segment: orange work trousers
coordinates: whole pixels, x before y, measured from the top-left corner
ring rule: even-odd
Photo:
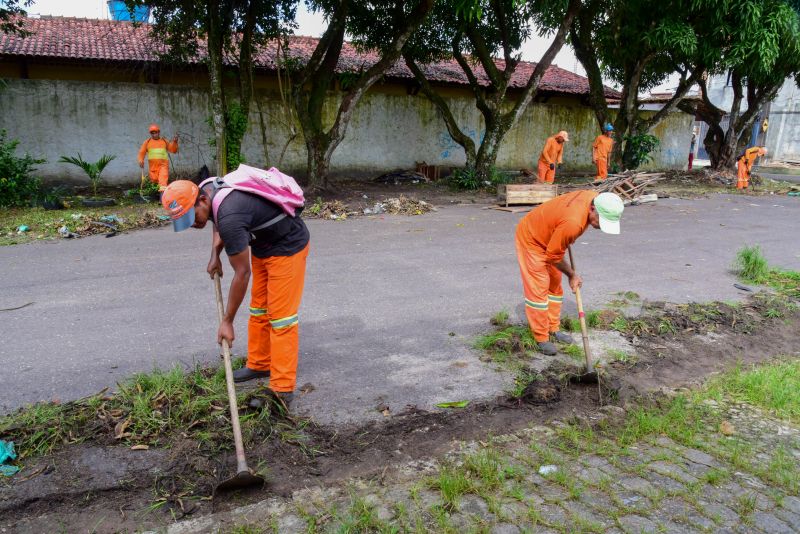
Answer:
[[[298,311],[303,293],[306,262],[309,250],[308,244],[303,250],[291,256],[278,256],[263,258],[251,257],[253,281],[251,292],[250,315],[248,327],[248,350],[247,367],[254,370],[270,371],[270,388],[277,392],[290,392],[295,390],[299,348],[299,326]]]
[[[744,158],[741,158],[737,163],[737,189],[746,189],[749,185],[749,172]]]
[[[560,317],[563,300],[562,273],[551,263],[546,262],[544,256],[531,250],[517,236],[516,241],[516,248],[523,284],[526,316],[531,330],[536,341],[541,342],[548,341],[550,333],[554,333],[560,331]]]
[[[538,183],[553,183],[555,175],[555,169],[550,169],[549,164],[540,160],[538,163]]]
[[[159,190],[162,191],[166,189],[168,182],[169,163],[168,160],[162,159],[157,159],[153,160],[148,160],[149,176],[151,182],[159,184]]]
[[[598,158],[596,161],[597,172],[596,181],[605,181],[608,175],[607,160],[604,158]]]

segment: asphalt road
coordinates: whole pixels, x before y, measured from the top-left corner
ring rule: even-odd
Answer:
[[[489,316],[504,308],[520,318],[522,295],[513,242],[514,225],[521,216],[472,206],[448,206],[435,213],[415,217],[381,216],[340,221],[310,221],[312,240],[301,319],[301,355],[298,385],[313,383],[314,391],[297,399],[295,408],[324,422],[356,421],[377,416],[376,405],[385,404],[395,413],[412,404],[429,408],[436,402],[493,396],[508,386],[511,377],[488,368],[469,347],[474,336],[488,327]],[[0,412],[47,398],[66,400],[90,394],[142,370],[217,361],[215,308],[211,281],[204,272],[209,250],[209,230],[174,234],[169,227],[121,235],[0,248],[0,309],[35,302],[21,310],[0,312]],[[599,307],[620,291],[635,291],[646,298],[678,302],[741,298],[729,269],[736,250],[744,244],[760,244],[772,264],[800,270],[799,199],[784,197],[717,196],[698,200],[669,199],[626,209],[621,236],[608,236],[590,228],[575,245],[576,262],[584,278],[586,307]],[[235,352],[245,353],[246,311],[238,316]],[[571,295],[566,306],[575,309]]]

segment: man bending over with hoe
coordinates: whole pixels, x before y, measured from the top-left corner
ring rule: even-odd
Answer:
[[[623,202],[616,194],[591,191],[575,191],[557,197],[544,203],[525,216],[516,227],[516,248],[524,289],[526,314],[531,330],[541,352],[546,355],[554,355],[558,352],[554,341],[570,344],[574,343],[572,337],[560,331],[560,316],[563,299],[562,273],[568,277],[570,288],[575,292],[582,284],[582,279],[564,258],[569,246],[590,226],[611,234],[619,234]]]
[[[287,404],[291,401],[296,383],[299,342],[299,326],[298,311],[303,291],[305,270],[309,247],[309,231],[299,215],[303,205],[303,193],[292,178],[273,168],[267,171],[241,165],[238,170],[221,179],[209,178],[198,186],[187,180],[175,181],[166,188],[162,197],[162,204],[173,220],[175,232],[191,227],[201,229],[211,220],[214,226],[211,256],[207,269],[210,276],[223,275],[220,254],[224,247],[234,272],[226,308],[218,332],[218,343],[225,339],[230,345],[234,340],[234,318],[246,294],[251,274],[253,279],[249,311],[248,340],[248,354],[246,366],[233,372],[235,382],[269,377],[271,390]]]

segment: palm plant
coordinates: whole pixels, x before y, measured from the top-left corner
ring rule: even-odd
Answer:
[[[105,167],[117,156],[104,154],[97,162],[91,163],[84,161],[80,153],[75,157],[61,156],[59,162],[69,163],[80,167],[88,176],[92,186],[93,193],[93,197],[97,198],[97,189],[101,182],[101,175]]]

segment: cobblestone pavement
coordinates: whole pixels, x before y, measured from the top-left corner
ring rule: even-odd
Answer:
[[[442,460],[408,464],[393,474],[371,480],[353,480],[338,487],[305,489],[286,499],[273,499],[227,512],[171,525],[168,533],[227,532],[244,534],[264,532],[420,532],[512,534],[526,532],[569,532],[638,533],[642,532],[787,533],[800,531],[800,430],[752,406],[712,400],[696,401],[686,418],[701,412],[693,426],[682,427],[684,403],[674,401],[668,409],[675,424],[665,432],[654,431],[665,409],[624,411],[615,407],[602,408],[596,419],[554,423],[478,442],[454,444],[453,451]],[[638,433],[633,440],[627,438],[635,428]]]

